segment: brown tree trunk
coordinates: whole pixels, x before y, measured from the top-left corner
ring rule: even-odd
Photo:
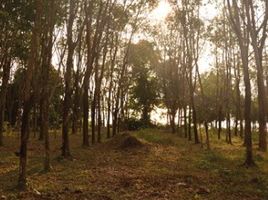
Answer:
[[[4,116],[6,104],[6,99],[8,83],[10,75],[11,65],[11,58],[7,58],[4,60],[6,60],[3,65],[3,73],[1,89],[0,96],[1,100],[0,98],[0,146],[3,146],[3,132]]]
[[[82,43],[81,41],[77,41],[79,42],[78,49],[78,55],[77,70],[75,74],[74,89],[75,87],[74,100],[73,106],[72,125],[72,134],[77,134],[79,125],[80,115],[80,104],[81,92],[81,88],[79,82],[80,84],[81,74],[81,69],[80,71],[82,59],[81,50],[82,46],[81,48]]]
[[[49,11],[47,11],[48,17],[47,15],[48,21],[48,32],[46,38],[47,45],[45,51],[45,59],[44,57],[45,62],[43,66],[42,73],[43,82],[42,89],[43,87],[42,94],[41,93],[43,104],[42,102],[43,111],[42,116],[41,129],[43,129],[44,141],[45,156],[44,161],[44,170],[46,171],[50,171],[51,167],[50,160],[50,151],[49,130],[49,86],[50,72],[52,55],[53,41],[53,35],[55,23],[55,0],[53,0],[48,3]]]
[[[176,126],[175,121],[176,113],[173,112],[175,111],[172,111],[171,116],[171,122],[170,120],[171,125],[172,133],[176,133]]]
[[[91,48],[92,43],[91,38],[92,28],[91,30],[92,20],[92,6],[91,4],[89,5],[86,4],[86,40],[87,56],[86,73],[85,71],[83,86],[83,146],[89,146],[89,136],[88,132],[89,132],[88,128],[89,124],[88,120],[89,118],[89,79],[93,69],[93,61],[94,63],[92,56]]]
[[[190,106],[189,105],[188,118],[188,140],[191,141],[192,139],[192,110]]]
[[[267,150],[267,141],[266,118],[267,112],[266,105],[267,107],[266,96],[266,92],[264,82],[264,73],[262,60],[263,56],[263,51],[265,43],[267,36],[267,32],[268,10],[268,1],[265,2],[264,11],[265,11],[263,20],[259,29],[255,21],[260,20],[255,18],[259,17],[255,13],[255,8],[252,0],[246,0],[245,5],[247,20],[247,26],[249,30],[252,42],[253,50],[254,52],[255,62],[257,69],[257,78],[258,96],[259,114],[258,118],[259,126],[259,149],[264,152],[268,151]],[[259,34],[260,31],[262,35]]]
[[[109,138],[111,137],[110,130],[110,125],[111,109],[112,111],[111,106],[112,97],[113,81],[113,76],[115,64],[116,57],[118,49],[118,35],[114,36],[116,37],[115,40],[116,38],[115,45],[114,43],[115,49],[112,57],[112,53],[111,54],[112,58],[111,65],[110,73],[109,77],[110,81],[109,87],[107,105],[108,103],[108,107],[107,114],[108,112],[107,121],[107,138]]]
[[[192,113],[193,126],[194,130],[194,136],[195,144],[198,144],[199,142],[198,130],[197,125],[197,116],[195,107],[194,96],[193,97],[194,93],[192,89],[191,93],[191,97],[190,100],[191,98]]]
[[[64,95],[65,93],[63,104],[63,110],[62,137],[62,151],[61,155],[65,158],[67,158],[71,157],[69,141],[69,131],[70,113],[72,94],[72,88],[71,84],[72,80],[73,62],[73,57],[76,44],[73,41],[73,26],[75,18],[75,14],[76,2],[75,0],[69,0],[69,15],[67,27],[67,47],[68,51],[65,76],[64,78],[65,86]]]
[[[220,106],[218,114],[218,138],[220,141],[221,137],[222,125],[222,107]]]
[[[100,3],[100,6],[98,12],[96,23],[96,30],[93,39],[93,41],[91,40],[92,28],[91,29],[92,23],[92,17],[93,13],[92,6],[93,6],[91,0],[89,5],[86,4],[86,22],[87,32],[86,36],[87,50],[87,64],[84,81],[83,108],[83,145],[85,146],[89,146],[88,124],[89,110],[88,94],[89,86],[89,79],[93,70],[93,65],[95,61],[97,67],[98,61],[99,51],[99,47],[103,32],[104,25],[103,20],[101,17],[103,13],[103,2]],[[95,118],[96,100],[96,96],[94,92],[93,97],[93,101],[91,105],[91,119],[92,131],[91,129],[92,135],[92,144],[96,143],[95,142]],[[108,1],[107,4],[105,5],[108,5]]]
[[[101,130],[102,126],[101,113],[101,87],[104,74],[104,69],[106,62],[106,58],[108,50],[108,39],[109,35],[108,31],[109,27],[108,25],[106,36],[106,40],[105,45],[103,51],[102,65],[100,73],[100,76],[98,77],[97,86],[97,105],[98,111],[97,109],[98,115],[98,126],[97,133],[98,137],[97,140],[99,144],[101,141]]]
[[[29,134],[29,121],[30,113],[33,101],[33,96],[31,93],[31,87],[33,76],[33,72],[38,62],[38,55],[40,43],[40,34],[42,10],[43,6],[41,0],[36,0],[35,3],[36,12],[35,21],[32,33],[31,43],[31,47],[30,47],[28,64],[26,69],[24,90],[23,109],[21,129],[20,153],[19,169],[19,173],[18,186],[21,189],[26,189],[27,185],[26,175],[27,157],[27,149]]]
[[[248,64],[249,38],[248,29],[241,26],[241,22],[238,5],[236,1],[234,0],[232,1],[233,5],[231,6],[230,0],[227,0],[229,15],[232,25],[233,28],[238,39],[238,40],[242,62],[245,90],[245,108],[244,112],[245,124],[245,136],[246,156],[245,165],[250,166],[254,165],[252,149],[252,142],[251,121],[251,87],[249,69]]]
[[[188,132],[187,127],[187,106],[185,106],[183,107],[184,119],[184,137],[187,138],[187,130]]]
[[[210,140],[208,127],[208,123],[206,121],[204,122],[206,137],[206,141],[207,149],[210,150]]]

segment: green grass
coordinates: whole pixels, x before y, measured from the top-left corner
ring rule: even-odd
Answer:
[[[136,136],[149,142],[154,143],[160,144],[163,145],[169,145],[173,146],[176,145],[177,140],[174,140],[174,136],[170,136],[171,134],[164,131],[160,131],[155,129],[143,129],[135,133]]]

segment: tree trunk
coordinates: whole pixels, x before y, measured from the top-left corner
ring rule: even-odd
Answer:
[[[55,0],[53,0],[48,3],[50,10],[49,8],[47,19],[48,17],[48,32],[46,38],[47,45],[45,51],[45,59],[44,57],[45,62],[43,66],[42,73],[43,82],[42,88],[43,86],[42,94],[41,94],[43,101],[42,105],[43,109],[43,113],[41,125],[41,129],[43,129],[44,141],[45,156],[44,161],[44,169],[45,171],[49,171],[51,170],[50,157],[50,151],[49,130],[49,99],[49,87],[50,71],[52,55],[53,41],[53,35],[55,23]]]
[[[188,132],[187,127],[187,106],[185,106],[183,107],[184,119],[184,135],[186,139],[187,137],[187,130]]]
[[[67,45],[68,51],[66,67],[65,78],[64,83],[65,81],[65,88],[64,95],[65,93],[63,104],[63,116],[62,133],[62,157],[67,158],[71,157],[69,141],[69,131],[70,113],[72,94],[72,88],[71,84],[72,80],[73,62],[73,57],[76,44],[73,41],[73,27],[75,16],[76,1],[74,0],[69,0],[69,15],[67,27]]]
[[[172,133],[176,133],[176,124],[175,123],[176,111],[174,112],[175,111],[170,111],[172,112],[171,115],[171,122],[170,120],[171,125]]]
[[[266,96],[266,92],[264,82],[264,73],[262,60],[263,56],[263,50],[265,46],[265,42],[267,37],[267,32],[268,10],[268,1],[265,2],[264,11],[264,16],[263,21],[259,22],[262,24],[258,29],[257,24],[257,20],[259,20],[257,14],[255,14],[255,9],[253,1],[245,1],[245,6],[247,21],[247,27],[249,31],[251,37],[253,50],[255,59],[255,63],[257,68],[257,80],[258,96],[259,114],[258,118],[259,124],[259,149],[264,152],[268,151],[267,150],[267,141],[266,120],[267,112],[266,105],[267,107]]]
[[[192,111],[190,106],[189,105],[188,118],[188,140],[191,141],[192,139],[192,126],[191,128],[192,122]]]
[[[36,66],[37,68],[38,59],[38,55],[40,43],[41,22],[42,10],[43,6],[41,0],[36,0],[35,3],[36,13],[33,31],[32,33],[31,44],[29,53],[29,57],[28,64],[26,69],[24,90],[23,109],[21,129],[20,153],[19,170],[18,188],[25,190],[27,186],[26,174],[27,158],[27,149],[29,134],[29,121],[30,113],[33,101],[33,96],[31,93],[31,85],[33,77],[33,73]]]
[[[6,99],[8,84],[9,79],[10,75],[11,65],[11,60],[10,58],[6,58],[6,62],[4,62],[3,69],[3,73],[1,89],[0,95],[1,99],[0,100],[0,146],[3,146],[3,132],[4,116],[6,104]]]
[[[210,150],[210,140],[209,135],[208,124],[206,121],[204,122],[206,137],[206,141],[207,149]]]
[[[220,141],[221,137],[222,125],[222,107],[220,106],[218,117],[218,138]]]

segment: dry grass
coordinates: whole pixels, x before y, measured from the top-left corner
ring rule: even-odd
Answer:
[[[28,179],[30,190],[23,193],[14,190],[17,181],[18,159],[14,153],[18,148],[18,137],[6,137],[6,146],[0,148],[0,195],[9,199],[90,199],[103,200],[107,199],[122,200],[132,199],[161,200],[189,200],[193,199],[216,200],[268,200],[268,155],[259,153],[255,156],[258,167],[251,169],[241,167],[244,155],[240,140],[235,139],[234,145],[227,145],[222,141],[212,140],[212,151],[207,151],[199,146],[192,144],[186,140],[177,136],[157,130],[144,130],[133,134],[142,142],[141,148],[114,148],[121,140],[119,136],[112,140],[87,148],[80,147],[82,140],[80,135],[71,135],[71,145],[73,161],[59,159],[61,136],[51,137],[51,149],[53,170],[48,173],[42,173],[42,162],[43,148],[42,143],[32,138],[29,147]]]

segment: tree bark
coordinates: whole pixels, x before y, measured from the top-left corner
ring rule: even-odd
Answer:
[[[62,151],[61,155],[65,158],[69,158],[71,157],[69,141],[69,129],[70,115],[70,111],[72,95],[72,88],[71,84],[72,80],[73,62],[73,57],[76,44],[73,41],[73,26],[75,18],[76,12],[75,14],[76,2],[75,0],[69,0],[69,16],[67,26],[67,45],[68,53],[67,57],[66,70],[64,80],[65,84],[64,95],[65,93],[63,104],[63,111],[62,138]]]
[[[238,39],[239,44],[243,70],[245,90],[245,109],[244,113],[245,123],[245,136],[246,156],[245,165],[249,167],[255,165],[253,158],[252,147],[252,142],[251,121],[251,87],[249,70],[248,63],[249,40],[249,36],[247,28],[243,28],[241,25],[241,21],[240,17],[239,10],[237,3],[235,0],[231,1],[233,2],[233,6],[231,6],[230,0],[227,0],[229,15],[232,26]]]
[[[33,72],[38,62],[38,55],[40,43],[41,22],[42,10],[43,5],[41,0],[36,0],[35,5],[36,13],[34,25],[32,33],[28,64],[26,69],[23,102],[23,111],[21,125],[21,132],[20,151],[19,172],[18,187],[23,190],[27,188],[26,172],[27,162],[27,149],[29,134],[29,121],[30,113],[33,101],[33,94],[31,94],[31,87],[33,76]]]
[[[0,96],[1,97],[0,102],[0,146],[3,146],[3,132],[4,116],[6,104],[6,99],[8,86],[9,76],[10,78],[11,62],[11,58],[9,58],[7,57],[3,65],[3,73],[1,89]]]

